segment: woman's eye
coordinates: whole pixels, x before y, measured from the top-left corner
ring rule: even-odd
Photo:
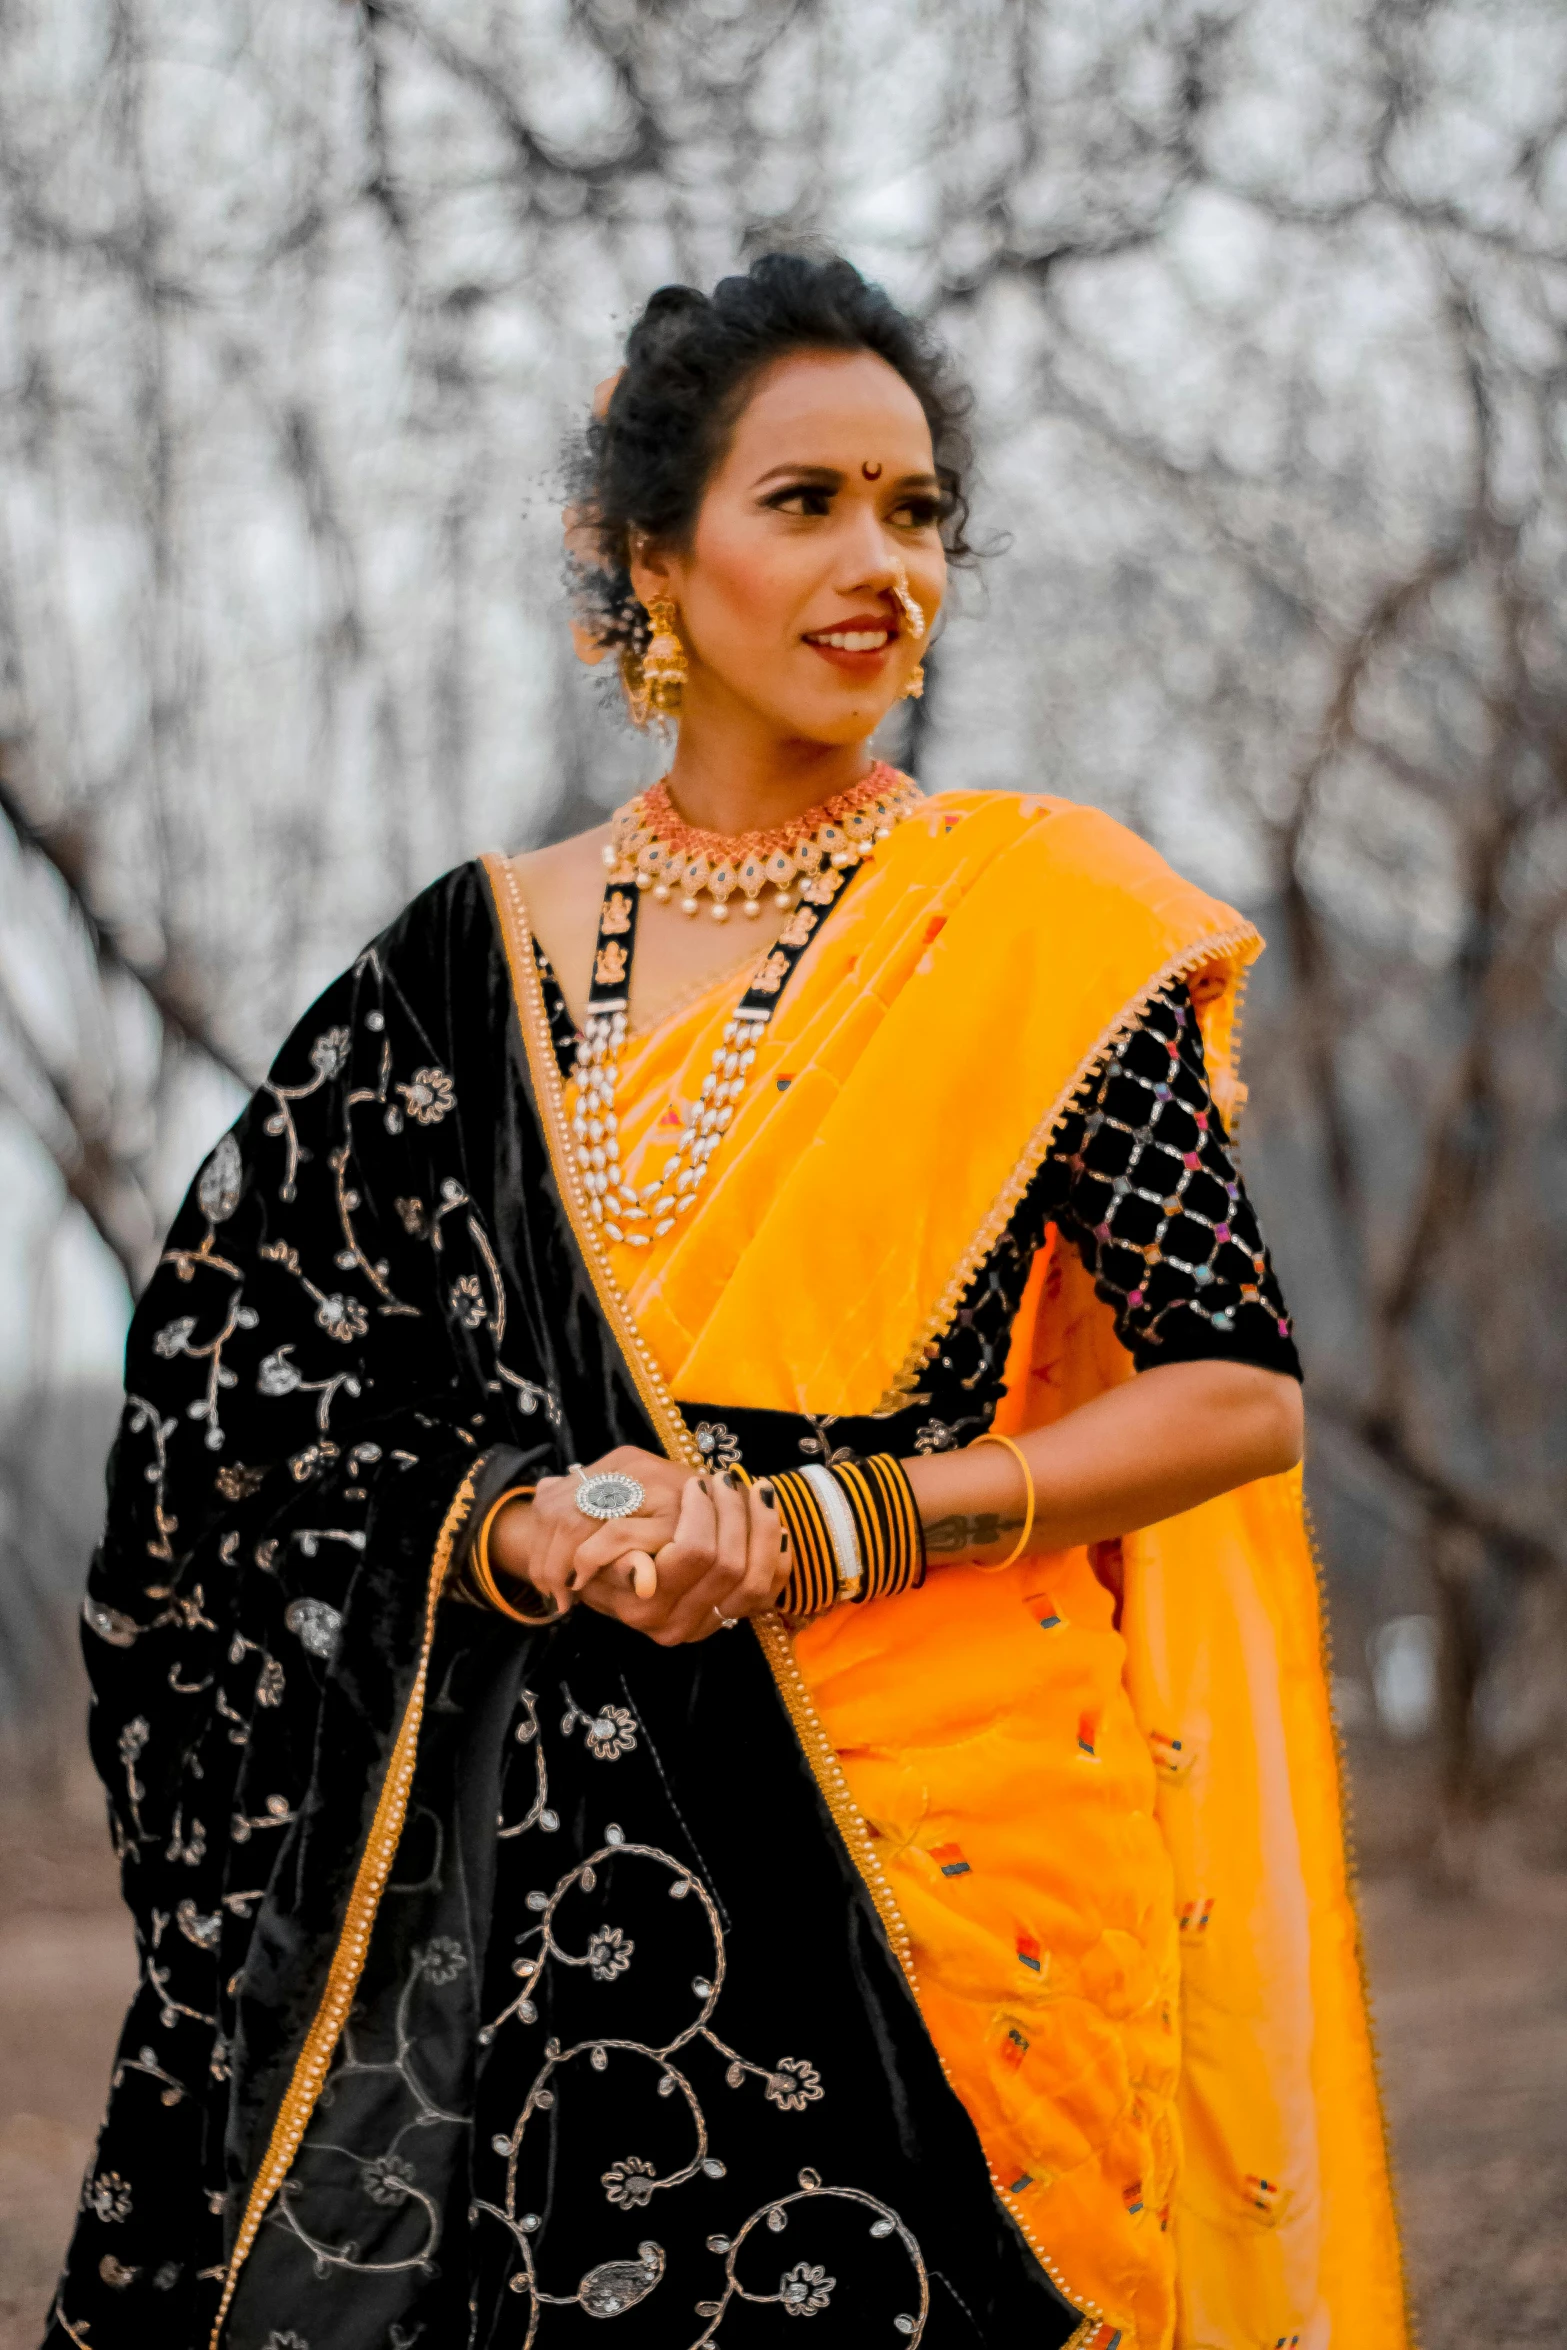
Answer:
[[[890,518],[902,528],[927,528],[935,526],[941,518],[940,502],[934,497],[916,497],[902,501]]]
[[[793,513],[806,516],[825,517],[830,511],[832,491],[824,486],[802,484],[777,493],[766,502],[775,511]]]

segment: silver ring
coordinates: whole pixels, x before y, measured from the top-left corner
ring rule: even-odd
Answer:
[[[636,1480],[623,1472],[606,1472],[590,1477],[574,1463],[574,1470],[580,1481],[574,1497],[575,1505],[581,1514],[598,1521],[616,1520],[634,1514],[645,1501],[645,1488]]]
[[[738,1617],[723,1617],[720,1613],[719,1620],[720,1629],[734,1629],[740,1620]],[[715,1613],[720,1612],[715,1608]]]

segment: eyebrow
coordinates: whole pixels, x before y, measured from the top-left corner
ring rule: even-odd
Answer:
[[[843,470],[809,463],[786,463],[770,467],[754,482],[753,487],[759,489],[781,477],[825,487],[839,487],[853,477]],[[885,486],[901,489],[927,488],[940,489],[939,478],[931,471],[918,471],[895,477]]]

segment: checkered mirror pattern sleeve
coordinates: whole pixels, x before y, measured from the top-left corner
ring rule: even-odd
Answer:
[[[1037,1226],[1053,1220],[1080,1253],[1140,1370],[1168,1361],[1227,1357],[1300,1376],[1291,1324],[1253,1207],[1245,1191],[1207,1077],[1198,1023],[1185,988],[1177,986],[1158,996],[1106,1064],[1082,1086],[1025,1204]]]

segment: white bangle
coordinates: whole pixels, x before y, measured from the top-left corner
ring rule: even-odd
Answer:
[[[855,1599],[860,1589],[864,1570],[853,1513],[847,1498],[837,1481],[826,1468],[818,1464],[809,1464],[801,1471],[819,1501],[832,1544],[838,1579],[838,1596],[841,1602]]]

